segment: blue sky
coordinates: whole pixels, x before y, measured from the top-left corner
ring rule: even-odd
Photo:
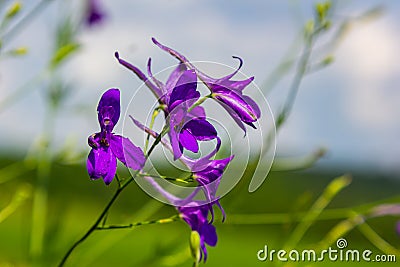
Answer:
[[[100,27],[82,32],[79,36],[84,48],[63,68],[63,77],[77,89],[63,109],[56,126],[57,143],[61,145],[67,137],[75,140],[77,149],[86,150],[86,137],[97,130],[95,109],[101,93],[111,87],[121,88],[125,109],[133,93],[141,84],[139,80],[116,63],[113,54],[117,50],[129,61],[144,69],[148,56],[153,58],[154,73],[177,63],[174,59],[153,45],[150,38],[154,37],[181,52],[194,61],[211,61],[235,67],[237,62],[230,57],[236,55],[244,59],[243,74],[255,77],[255,82],[259,87],[281,60],[306,21],[312,14],[313,1],[271,1],[127,1],[102,1],[108,13],[108,20]],[[355,23],[344,40],[334,52],[335,62],[326,69],[307,76],[302,84],[292,115],[279,134],[277,146],[278,155],[300,156],[322,146],[328,148],[329,154],[320,164],[341,164],[373,168],[380,171],[400,170],[400,118],[400,65],[399,61],[400,35],[400,25],[397,21],[400,5],[397,1],[340,1],[336,17],[355,16],[372,7],[379,5],[385,6],[385,14],[372,21]],[[7,95],[41,70],[46,63],[51,51],[51,35],[58,17],[64,10],[56,1],[45,12],[31,23],[10,45],[27,45],[30,51],[27,57],[3,60],[0,66],[0,99]],[[22,149],[28,147],[41,131],[44,112],[41,88],[36,88],[26,94],[25,98],[0,115],[2,126],[0,147]],[[267,97],[274,111],[280,108],[293,74],[289,73],[288,78],[279,83]],[[324,56],[322,48],[325,40],[316,48],[317,60]],[[37,1],[23,1],[27,10]],[[73,105],[79,105],[85,112],[79,112]]]

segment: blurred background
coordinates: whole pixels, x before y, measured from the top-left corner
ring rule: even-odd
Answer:
[[[331,8],[326,19],[330,24],[313,37],[312,52],[306,64],[306,72],[300,75],[300,82],[295,84],[307,46],[311,19],[318,26],[316,1],[145,1],[97,1],[104,16],[98,23],[88,25],[85,21],[89,1],[22,1],[20,10],[10,15],[10,7],[15,7],[15,1],[0,1],[3,22],[0,26],[1,41],[0,70],[0,266],[55,266],[69,247],[88,229],[111,197],[116,185],[105,186],[101,181],[90,181],[84,165],[88,153],[87,136],[98,131],[96,107],[101,94],[110,87],[121,88],[123,111],[143,82],[118,64],[114,57],[115,50],[133,64],[145,70],[148,57],[152,58],[154,74],[177,63],[174,59],[151,43],[151,36],[186,55],[190,60],[215,62],[236,68],[237,64],[232,55],[241,57],[245,62],[241,70],[244,76],[255,76],[255,83],[266,96],[277,121],[292,89],[298,90],[293,106],[278,129],[276,162],[261,188],[252,194],[247,191],[252,167],[235,188],[221,201],[228,215],[225,223],[216,223],[219,239],[217,247],[208,247],[209,257],[205,266],[260,266],[274,263],[257,261],[256,253],[266,245],[278,250],[286,245],[306,213],[313,210],[314,204],[334,178],[346,174],[351,175],[351,183],[336,195],[326,199],[326,206],[294,247],[298,249],[330,244],[328,239],[338,233],[345,235],[350,249],[371,249],[375,254],[399,253],[400,238],[396,230],[399,213],[391,209],[382,216],[371,215],[376,207],[383,204],[397,204],[400,200],[400,120],[400,62],[398,54],[400,45],[400,25],[396,18],[400,10],[400,3],[395,1],[331,1]],[[66,266],[192,266],[188,245],[190,228],[181,221],[170,224],[142,226],[132,230],[98,231],[75,250]],[[157,203],[132,183],[110,213],[110,221],[117,223],[165,218],[175,213],[174,208]],[[368,213],[368,228],[352,222],[357,215],[366,220]],[[147,113],[146,104],[133,106],[138,114]],[[292,263],[296,265],[319,266],[323,263]],[[366,264],[362,263],[339,263],[344,266]],[[345,231],[342,226],[346,221],[351,227]],[[144,136],[138,131],[132,140]],[[123,122],[114,131],[122,132]],[[397,263],[384,263],[393,267]],[[336,263],[323,262],[328,266]]]

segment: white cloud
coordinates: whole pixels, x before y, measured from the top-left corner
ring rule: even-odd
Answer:
[[[375,132],[379,132],[383,130],[393,130],[398,129],[398,117],[400,114],[400,92],[398,76],[400,72],[400,58],[398,55],[400,43],[400,37],[394,25],[396,25],[390,18],[386,18],[369,23],[357,25],[345,41],[337,56],[339,60],[339,68],[344,71],[343,75],[346,80],[348,91],[348,96],[344,103],[349,115],[358,126]]]

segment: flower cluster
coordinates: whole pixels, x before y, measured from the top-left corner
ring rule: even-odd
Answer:
[[[189,225],[199,238],[190,239],[192,248],[197,248],[195,254],[198,261],[207,259],[206,245],[215,246],[217,242],[216,228],[212,225],[214,218],[213,206],[219,207],[225,220],[225,214],[218,200],[217,190],[227,165],[233,160],[233,155],[223,159],[213,159],[220,148],[221,141],[216,130],[207,117],[206,111],[202,104],[206,99],[213,99],[219,103],[246,134],[246,124],[256,129],[255,123],[260,117],[260,110],[256,102],[242,92],[253,81],[254,77],[239,81],[231,80],[242,66],[243,61],[239,58],[240,64],[238,69],[228,76],[220,78],[212,78],[199,70],[181,54],[174,50],[161,44],[153,38],[155,44],[178,59],[179,63],[171,73],[166,82],[161,82],[153,76],[151,69],[151,58],[147,62],[147,76],[138,68],[125,60],[116,51],[115,56],[119,63],[134,73],[142,80],[155,96],[165,117],[165,126],[162,133],[157,133],[132,118],[135,124],[156,138],[161,137],[159,142],[170,149],[175,160],[180,160],[189,167],[192,173],[191,177],[199,186],[204,193],[206,201],[195,201],[190,197],[177,201],[171,197],[171,202],[176,206],[181,218]],[[141,149],[137,147],[127,138],[112,133],[114,126],[117,122],[120,114],[119,93],[118,89],[110,89],[102,96],[97,110],[101,131],[89,137],[89,144],[92,148],[88,158],[87,165],[89,174],[92,179],[103,178],[105,183],[109,184],[115,176],[117,159],[130,168],[136,170],[142,170],[146,159]],[[198,159],[191,158],[184,153],[185,149],[194,153],[199,153],[199,142],[216,141],[216,147],[210,154]],[[203,97],[198,90],[198,83],[203,83],[211,92]],[[164,134],[168,136],[168,141],[163,138]]]

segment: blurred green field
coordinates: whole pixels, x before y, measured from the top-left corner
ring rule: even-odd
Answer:
[[[330,181],[343,173],[333,170],[312,169],[308,171],[294,172],[275,172],[271,174],[260,189],[251,194],[247,192],[248,181],[242,180],[235,189],[221,200],[227,214],[226,223],[219,223],[221,217],[217,210],[217,231],[219,240],[216,248],[208,247],[209,257],[205,266],[282,266],[275,262],[259,262],[256,253],[266,245],[272,249],[281,249],[295,227],[296,222],[290,221],[268,224],[251,224],[244,219],[243,214],[282,213],[292,214],[308,210]],[[168,224],[158,225],[146,225],[127,230],[97,231],[75,250],[65,266],[192,266],[188,243],[190,228],[184,223],[179,221]],[[106,186],[100,181],[90,181],[83,166],[78,165],[70,166],[55,164],[52,168],[48,200],[49,206],[45,240],[44,258],[37,266],[56,266],[68,248],[89,228],[108,201],[116,188],[116,183]],[[0,266],[31,266],[31,260],[29,256],[29,243],[32,202],[31,197],[9,217],[0,224]],[[369,173],[352,173],[353,179],[352,184],[339,193],[327,208],[343,208],[391,198],[393,202],[399,202],[400,177],[392,177]],[[173,208],[154,201],[133,183],[122,195],[110,212],[108,222],[117,224],[169,217],[176,213]],[[382,217],[368,220],[369,225],[382,237],[396,248],[400,248],[400,237],[395,233],[396,217]],[[296,249],[309,248],[318,243],[339,220],[334,219],[319,221],[308,230]],[[20,185],[26,183],[34,185],[35,171],[30,171],[12,180],[0,184],[0,209],[4,208]],[[346,236],[349,249],[369,249],[378,254],[383,254],[363,235],[356,228]],[[366,266],[366,262],[354,263],[324,261],[324,266]],[[293,264],[288,266],[321,266],[322,262]],[[1,159],[0,168],[16,162],[9,159]],[[398,263],[380,263],[384,266],[398,266]],[[378,265],[378,263],[371,263],[367,265]]]

